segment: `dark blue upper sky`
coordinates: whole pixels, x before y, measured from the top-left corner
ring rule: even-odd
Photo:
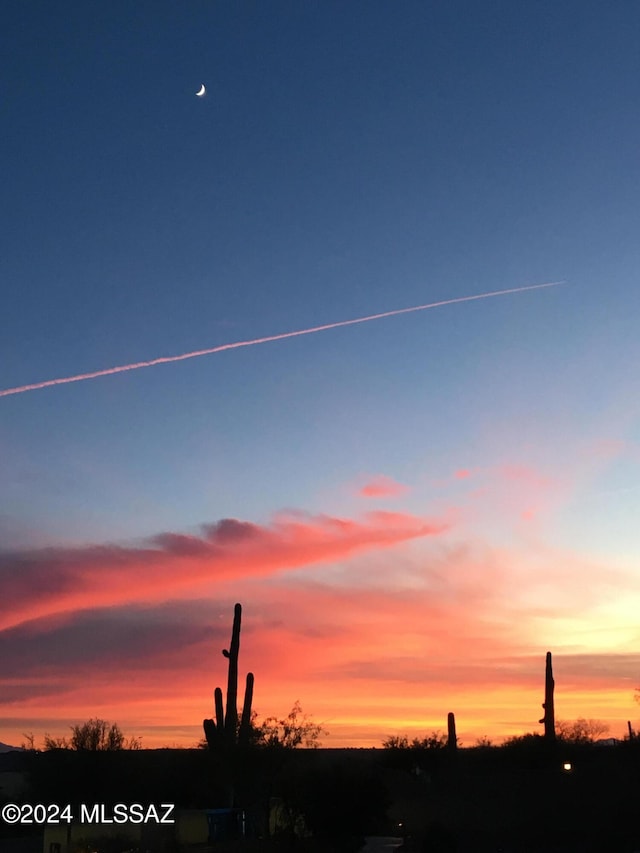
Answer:
[[[634,2],[340,2],[18,2],[5,9],[2,31],[3,174],[0,368],[3,388],[451,297],[565,278],[566,288],[474,303],[203,359],[3,399],[0,408],[5,484],[0,515],[64,536],[127,535],[169,524],[194,524],[216,513],[266,513],[283,505],[313,506],[329,490],[365,471],[402,477],[520,448],[527,441],[544,457],[550,435],[574,444],[579,434],[633,433],[637,348],[640,113],[640,6]],[[564,445],[549,450],[548,464],[565,454]],[[202,82],[208,97],[194,97]]]

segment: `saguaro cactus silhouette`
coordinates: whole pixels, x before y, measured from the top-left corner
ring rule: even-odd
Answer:
[[[547,652],[546,657],[545,680],[545,700],[542,706],[545,712],[543,717],[539,721],[544,727],[544,736],[546,741],[550,743],[555,742],[556,738],[555,727],[554,702],[554,689],[555,683],[553,677],[551,652]]]
[[[222,688],[216,687],[214,694],[215,719],[204,719],[203,726],[208,745],[212,749],[224,746],[230,747],[248,742],[251,729],[251,708],[253,695],[254,677],[252,672],[247,674],[244,700],[240,727],[238,728],[237,694],[238,668],[242,608],[240,603],[235,603],[231,642],[229,650],[225,649],[221,652],[229,660],[226,705],[226,711],[223,702]]]
[[[457,749],[457,741],[455,721],[455,716],[453,712],[449,712],[447,720],[448,731],[448,735],[447,744],[449,750],[453,751]]]

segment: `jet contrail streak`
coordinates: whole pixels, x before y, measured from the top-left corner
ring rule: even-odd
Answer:
[[[427,304],[389,311],[363,317],[331,323],[301,330],[282,333],[250,340],[235,342],[174,356],[161,357],[146,361],[138,362],[71,376],[44,381],[7,389],[0,390],[0,397],[23,393],[48,387],[82,381],[162,364],[180,361],[242,347],[252,346],[362,323],[408,313],[416,312],[457,303],[466,302],[555,286],[565,283],[564,281],[551,282],[455,298]]]

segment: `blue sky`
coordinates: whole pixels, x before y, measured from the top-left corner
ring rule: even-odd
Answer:
[[[538,541],[627,569],[638,556],[636,525],[640,478],[638,396],[640,69],[640,8],[634,2],[370,2],[158,3],[16,3],[5,13],[2,38],[3,174],[1,289],[0,389],[431,302],[563,279],[560,287],[461,304],[0,399],[0,536],[9,555],[31,548],[138,541],[165,531],[194,532],[198,525],[229,516],[265,526],[281,510],[356,518],[365,508],[358,488],[382,475],[408,488],[375,506],[420,515],[457,517],[452,542],[483,534],[497,547],[531,542],[500,510],[507,506],[536,517]],[[502,478],[497,503],[474,492]],[[532,489],[521,502],[509,489]]]

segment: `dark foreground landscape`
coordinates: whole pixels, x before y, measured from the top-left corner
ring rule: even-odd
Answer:
[[[0,756],[0,798],[1,802],[70,804],[75,823],[43,827],[32,824],[20,830],[3,822],[0,828],[1,853],[146,853],[202,853],[206,851],[331,851],[353,853],[363,849],[368,836],[399,837],[406,851],[501,851],[507,853],[633,853],[640,850],[640,743],[636,740],[614,744],[550,745],[533,736],[509,747],[480,747],[451,751],[443,749],[248,750],[229,761],[206,750],[142,750],[107,752],[11,752]],[[174,824],[157,824],[154,814],[145,824],[78,824],[80,804],[103,804],[108,819],[116,804],[173,805]]]

